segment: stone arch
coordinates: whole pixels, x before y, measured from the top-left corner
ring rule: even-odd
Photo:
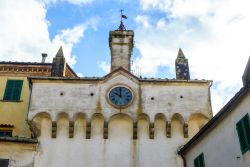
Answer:
[[[87,118],[86,114],[82,112],[79,112],[75,114],[74,115],[72,119],[74,122],[78,119],[80,118],[81,119],[87,119]]]
[[[188,129],[189,137],[193,137],[205,124],[209,121],[209,118],[205,115],[201,113],[193,113],[195,114],[191,114],[188,120],[188,125],[189,125]]]
[[[177,113],[176,113],[172,115],[171,120],[171,137],[175,138],[184,137],[183,129],[184,127],[185,122],[183,116],[181,114]]]
[[[166,127],[167,123],[166,119],[167,120],[165,115],[162,113],[158,113],[155,115],[154,128],[154,133],[155,139],[160,138],[166,138]]]
[[[185,122],[185,120],[183,116],[179,113],[174,113],[171,117],[171,121],[174,119],[176,119],[182,124],[186,123]]]
[[[52,120],[51,117],[50,113],[46,112],[42,112],[38,113],[33,117],[31,121],[36,121],[36,122],[41,120],[39,119],[46,118],[50,118],[48,119]]]
[[[132,139],[133,135],[133,120],[129,115],[122,113],[117,113],[119,114],[115,114],[112,116],[110,118],[108,126],[109,138],[111,139],[118,138],[122,140],[125,139]]]
[[[149,122],[150,122],[150,118],[148,114],[144,113],[140,113],[138,116],[138,121],[140,119],[144,119],[148,121]]]
[[[33,137],[40,137],[49,138],[51,137],[52,121],[51,115],[47,112],[40,112],[33,117],[31,121],[29,121],[29,124],[32,134]]]
[[[57,121],[64,118],[69,120],[69,114],[65,112],[61,112],[57,114],[56,117],[56,121]]]
[[[149,134],[150,120],[149,116],[145,113],[142,113],[138,115],[137,126],[137,135],[139,139],[148,138],[149,138]]]
[[[90,135],[91,137],[89,138],[93,139],[98,138],[98,139],[103,138],[104,128],[104,116],[100,113],[95,113],[92,115],[91,122],[91,128]]]
[[[59,113],[56,117],[56,122],[57,126],[56,124],[57,129],[56,132],[57,130],[56,135],[58,137],[65,138],[69,137],[69,129],[70,127],[69,114],[65,112],[63,112]]]
[[[86,138],[86,133],[87,121],[86,114],[81,112],[78,113],[77,113],[73,116],[74,128],[74,138],[82,138],[80,139]]]

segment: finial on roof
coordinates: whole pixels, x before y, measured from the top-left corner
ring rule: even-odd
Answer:
[[[64,57],[62,46],[61,45],[56,55],[56,57]]]
[[[123,23],[123,19],[127,19],[128,17],[127,16],[123,14],[123,10],[121,8],[121,19],[120,24],[118,30],[122,31],[126,30],[126,29]]]
[[[176,79],[181,80],[189,80],[190,78],[189,68],[188,61],[185,57],[181,48],[179,48],[178,54],[175,62],[176,74]]]
[[[52,67],[51,72],[51,76],[54,77],[63,77],[65,76],[66,62],[63,52],[62,46],[61,45],[56,55],[53,59]]]
[[[177,58],[185,58],[184,54],[181,48],[180,47],[178,53]]]
[[[246,86],[250,86],[250,56],[249,58],[246,66],[242,77],[243,85]]]

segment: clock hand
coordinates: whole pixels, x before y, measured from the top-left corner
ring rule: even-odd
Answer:
[[[114,92],[114,94],[120,97],[121,97],[121,95],[117,93]]]
[[[121,90],[121,88],[119,88],[120,92],[120,97],[122,97]]]

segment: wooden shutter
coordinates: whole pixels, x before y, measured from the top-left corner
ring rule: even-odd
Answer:
[[[240,146],[242,154],[243,154],[249,150],[250,148],[250,125],[249,116],[247,113],[236,125],[236,127],[237,131],[240,144]]]
[[[20,100],[21,93],[23,82],[22,80],[16,80],[14,84],[13,92],[13,96],[12,100]]]
[[[14,86],[14,84],[13,80],[7,80],[6,87],[5,89],[4,100],[11,100],[12,96],[12,90]]]
[[[203,153],[201,154],[199,160],[200,158],[200,167],[205,167],[204,157]]]
[[[205,167],[204,156],[202,152],[199,156],[194,159],[194,167]]]
[[[248,114],[244,116],[243,121],[244,127],[244,131],[246,136],[247,144],[248,142],[248,147],[250,147],[250,119]]]
[[[195,160],[194,158],[194,167],[199,167],[199,162],[197,157]]]
[[[6,87],[4,96],[4,100],[20,100],[21,92],[23,84],[23,80],[8,80],[6,84]]]

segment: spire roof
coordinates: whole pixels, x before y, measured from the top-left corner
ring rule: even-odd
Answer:
[[[246,66],[242,77],[243,85],[245,86],[249,86],[250,84],[250,56],[249,58]]]
[[[185,58],[184,54],[181,48],[180,47],[178,53],[177,58]]]
[[[61,45],[56,55],[56,57],[64,57],[62,46]]]

